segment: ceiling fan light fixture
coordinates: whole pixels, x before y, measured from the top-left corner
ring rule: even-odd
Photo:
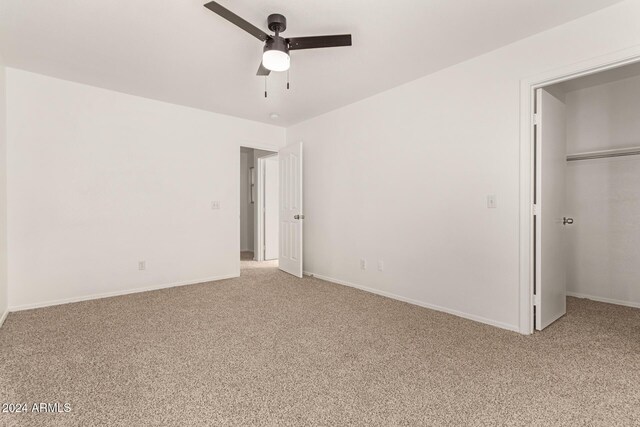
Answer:
[[[286,41],[280,37],[277,37],[267,40],[264,49],[262,63],[264,67],[271,71],[278,72],[287,71],[290,66],[289,50]]]
[[[276,13],[268,15],[267,26],[275,35],[270,35],[221,5],[216,1],[210,1],[203,6],[228,21],[264,43],[263,56],[256,75],[262,77],[268,77],[271,71],[281,72],[289,70],[290,64],[289,50],[313,49],[348,46],[352,46],[352,34],[330,35],[304,37],[284,38],[280,35],[287,30],[287,20],[284,15]],[[289,83],[287,79],[287,89],[289,89]]]

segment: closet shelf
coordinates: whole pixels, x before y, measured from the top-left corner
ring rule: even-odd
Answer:
[[[598,151],[579,153],[567,155],[566,161],[575,161],[595,159],[606,158],[640,155],[640,146],[635,147],[620,149],[614,149]]]

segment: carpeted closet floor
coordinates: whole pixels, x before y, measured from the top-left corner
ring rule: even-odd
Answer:
[[[569,298],[567,315],[543,332],[529,337],[312,278],[297,279],[277,270],[274,264],[244,260],[241,278],[13,313],[0,330],[0,403],[70,403],[70,413],[42,414],[0,414],[0,425],[146,426],[251,425],[329,426],[352,425],[414,426],[557,425],[640,425],[640,310]]]

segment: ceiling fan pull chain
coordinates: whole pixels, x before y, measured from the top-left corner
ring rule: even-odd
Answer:
[[[265,76],[265,90],[264,95],[266,99],[267,97],[267,76]]]
[[[290,70],[287,70],[287,90],[291,89],[290,88],[290,81],[289,76]]]

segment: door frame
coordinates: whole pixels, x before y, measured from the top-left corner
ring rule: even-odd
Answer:
[[[536,89],[565,81],[640,62],[640,45],[634,47],[566,66],[561,68],[546,72],[520,81],[520,216],[519,239],[520,243],[519,264],[519,329],[521,334],[533,334],[535,326],[533,320],[533,285],[535,266],[533,246],[535,239],[533,235],[534,165],[534,106]]]
[[[262,211],[258,213],[256,225],[254,232],[257,237],[256,241],[257,249],[254,248],[254,260],[261,262],[265,260],[265,200],[266,202],[265,194],[266,172],[265,165],[266,159],[277,157],[278,153],[276,152],[272,154],[258,158],[257,172],[256,181],[257,189],[256,206]]]

